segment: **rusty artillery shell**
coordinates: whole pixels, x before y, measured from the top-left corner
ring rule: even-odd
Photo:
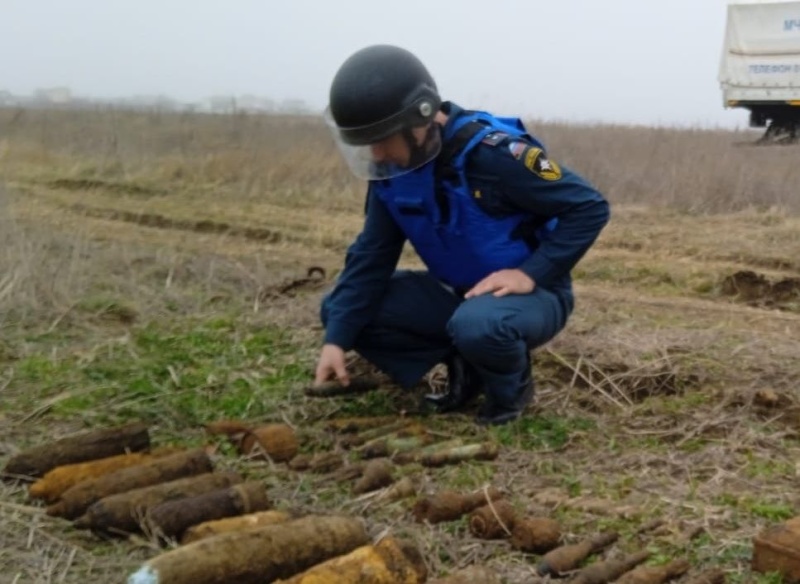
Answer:
[[[243,421],[237,420],[218,420],[206,424],[204,427],[207,433],[212,436],[219,435],[224,435],[230,437],[243,434],[248,432],[252,429],[251,425]]]
[[[463,439],[459,438],[455,438],[439,442],[437,442],[424,446],[418,450],[404,451],[397,452],[392,458],[395,463],[403,465],[422,461],[423,457],[443,451],[448,451],[464,445]]]
[[[750,562],[750,567],[754,572],[765,574],[773,572],[779,574],[785,582],[800,582],[800,515],[779,523],[773,523],[755,535],[752,540],[753,550]]]
[[[510,537],[517,519],[515,510],[508,501],[502,499],[482,506],[471,512],[468,522],[470,532],[476,537],[488,540],[505,538]]]
[[[330,431],[343,434],[361,432],[378,427],[385,426],[398,420],[396,416],[381,416],[379,417],[356,417],[335,419],[330,421],[325,424],[326,429]]]
[[[691,564],[685,559],[677,559],[665,565],[659,566],[640,566],[624,574],[617,580],[617,584],[661,584],[670,580],[681,576],[689,570]]]
[[[190,527],[208,521],[269,509],[271,505],[265,486],[259,482],[251,481],[176,500],[169,500],[151,507],[146,514],[146,521],[149,532],[168,538],[178,538]]]
[[[48,503],[52,503],[59,499],[63,493],[73,486],[81,482],[111,473],[122,469],[131,467],[153,459],[154,455],[142,452],[127,453],[95,460],[59,466],[49,471],[29,487],[29,494],[31,498],[42,499]]]
[[[503,494],[493,486],[488,489],[466,494],[451,490],[443,490],[433,495],[421,498],[413,505],[412,512],[416,521],[421,523],[426,521],[432,524],[448,521],[453,521],[470,512],[486,504],[489,500],[493,502],[503,498]]]
[[[529,553],[544,553],[558,547],[561,537],[561,529],[559,523],[552,519],[544,517],[530,517],[516,521],[512,531],[511,544],[512,548]]]
[[[312,397],[330,397],[368,392],[377,389],[380,384],[378,378],[374,377],[364,376],[351,379],[349,385],[345,386],[337,381],[327,381],[318,385],[306,387],[304,391],[305,395]]]
[[[493,460],[499,455],[499,448],[496,444],[489,442],[484,443],[470,444],[458,447],[432,452],[424,455],[420,458],[420,462],[423,466],[430,467],[438,467],[450,464],[457,464],[469,460]]]
[[[269,525],[287,522],[293,518],[290,514],[282,511],[268,510],[204,522],[190,527],[185,531],[181,539],[183,545],[223,533],[249,530]]]
[[[361,458],[365,459],[381,457],[393,457],[399,453],[407,452],[419,449],[432,441],[432,437],[428,435],[413,435],[404,437],[396,436],[392,436],[371,440],[358,448],[358,452]]]
[[[617,580],[621,576],[646,560],[650,557],[651,553],[645,550],[616,559],[607,560],[596,562],[580,570],[576,576],[570,580],[570,584],[606,584]]]
[[[353,448],[364,444],[374,439],[398,432],[413,425],[413,421],[406,419],[400,419],[385,425],[372,428],[356,434],[348,434],[341,437],[340,444],[345,448]]]
[[[404,477],[388,487],[377,497],[376,501],[383,504],[387,504],[407,498],[415,495],[416,489],[412,480],[408,477]]]
[[[224,533],[170,550],[148,561],[127,580],[131,584],[259,584],[293,576],[315,565],[334,557],[343,555],[369,543],[369,537],[361,520],[350,517],[312,515],[282,523],[238,532]]]
[[[286,580],[280,580],[275,584],[316,584],[332,582],[339,582],[351,584],[422,584],[427,579],[427,568],[420,552],[413,544],[390,537],[386,537],[376,544],[362,546],[347,554],[330,559]]]
[[[241,455],[256,459],[270,459],[275,462],[288,462],[297,454],[299,447],[298,439],[293,429],[285,424],[268,424],[263,426],[259,426],[244,434],[241,440],[239,450]]]
[[[29,448],[12,457],[7,463],[2,474],[7,477],[17,478],[22,477],[39,478],[49,471],[59,466],[89,461],[126,453],[145,451],[150,447],[150,438],[147,425],[140,423],[132,423],[126,425],[70,435],[52,442]]]
[[[73,525],[77,528],[87,528],[94,531],[112,533],[129,533],[140,531],[148,509],[165,501],[193,496],[240,483],[244,480],[239,474],[232,472],[221,472],[189,477],[113,495],[104,498],[91,505],[83,516],[74,521]]]
[[[345,463],[344,457],[340,454],[335,452],[324,452],[313,455],[307,454],[298,454],[289,461],[289,466],[292,470],[299,471],[309,471],[316,474],[325,474],[333,472],[343,467]]]
[[[537,573],[541,576],[549,575],[557,576],[577,568],[584,559],[617,541],[619,535],[615,532],[604,532],[574,544],[563,545],[548,552],[542,557],[537,565]]]
[[[47,507],[46,511],[48,515],[74,519],[80,516],[93,504],[103,498],[132,490],[191,476],[212,472],[212,461],[204,449],[199,448],[158,458],[147,462],[79,483],[63,493],[59,501]]]
[[[393,483],[393,476],[394,466],[391,461],[385,458],[378,458],[372,460],[364,467],[364,471],[360,478],[354,483],[353,490],[353,494],[361,494],[379,489]]]
[[[313,456],[310,461],[308,470],[313,473],[320,474],[327,474],[343,467],[345,462],[343,456],[334,452],[329,452],[325,453],[321,453]]]
[[[356,463],[343,466],[335,471],[330,476],[330,481],[335,482],[347,482],[356,480],[364,474],[366,466],[366,463]]]
[[[290,460],[288,464],[289,468],[295,471],[307,471],[310,467],[313,456],[309,454],[298,454]]]

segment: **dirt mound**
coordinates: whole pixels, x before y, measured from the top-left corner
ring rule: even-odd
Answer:
[[[764,275],[751,271],[739,271],[725,278],[721,287],[721,293],[726,296],[734,297],[738,300],[756,306],[772,306],[784,309],[792,309],[791,305],[800,301],[800,278],[785,278],[773,281],[769,279]]]

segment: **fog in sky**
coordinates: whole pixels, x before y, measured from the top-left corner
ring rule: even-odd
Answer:
[[[182,101],[198,101],[210,96],[254,94],[279,100],[297,97],[319,111],[326,105],[329,84],[339,64],[355,50],[373,43],[394,43],[414,51],[430,68],[444,97],[467,107],[491,109],[497,113],[552,120],[716,127],[746,126],[747,115],[740,110],[724,110],[717,78],[726,18],[726,0],[407,0],[403,2],[347,0],[0,0],[0,89],[27,95],[41,87],[68,86],[77,96],[106,97],[164,94]]]

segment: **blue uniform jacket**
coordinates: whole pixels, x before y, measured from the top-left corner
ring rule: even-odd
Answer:
[[[519,144],[511,144],[508,138],[479,144],[468,159],[466,173],[479,205],[490,216],[500,217],[521,212],[530,213],[535,224],[558,216],[558,228],[519,266],[538,286],[571,293],[570,271],[592,245],[610,218],[609,204],[597,190],[583,178],[561,165],[560,179],[547,180],[524,164],[524,155],[520,157]],[[325,341],[350,351],[361,329],[374,318],[386,288],[399,260],[406,238],[383,203],[369,187],[367,194],[364,228],[347,250],[344,267],[328,301],[328,315]],[[447,101],[442,108],[452,120],[464,110]]]

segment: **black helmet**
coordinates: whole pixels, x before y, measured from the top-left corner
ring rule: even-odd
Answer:
[[[432,123],[442,102],[432,77],[419,59],[405,49],[387,45],[375,45],[360,50],[347,59],[336,73],[330,89],[330,101],[324,116],[344,158],[354,175],[371,180],[390,178],[413,170],[433,160],[441,150],[441,134],[437,125]],[[401,163],[373,159],[373,145],[395,135],[400,135],[408,146],[407,159]],[[424,137],[420,137],[417,127],[424,129]]]
[[[388,45],[376,45],[361,49],[347,59],[340,67],[334,78],[330,90],[329,113],[343,143],[354,145],[365,145],[376,142],[394,133],[413,127],[427,125],[433,118],[442,103],[434,80],[421,61],[406,49]]]

